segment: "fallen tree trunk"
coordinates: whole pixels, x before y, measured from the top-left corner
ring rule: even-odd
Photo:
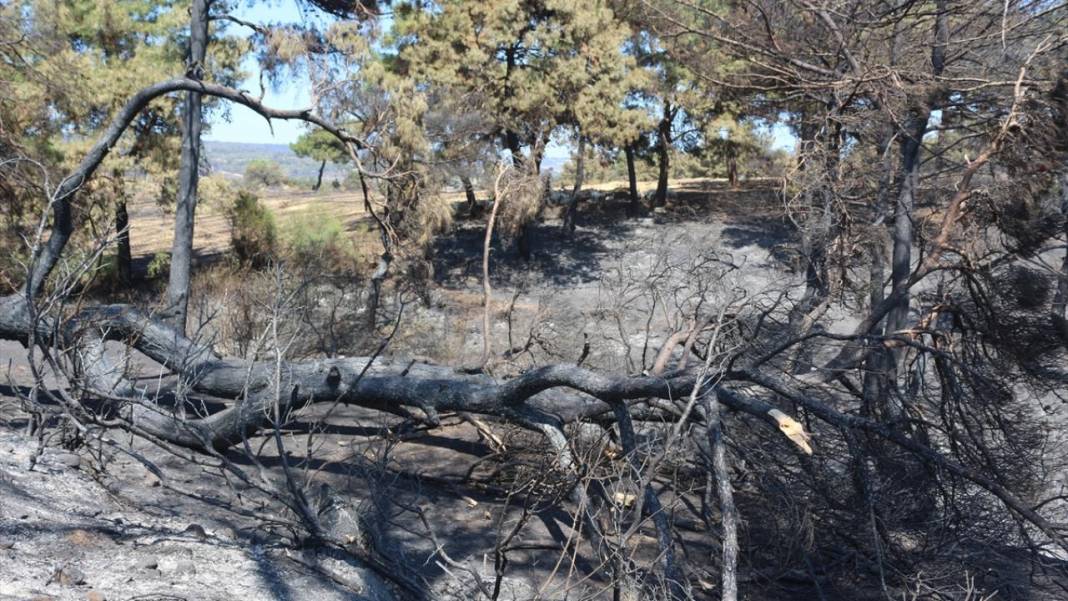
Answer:
[[[118,425],[167,442],[200,451],[221,451],[271,426],[271,414],[283,414],[317,402],[348,403],[395,413],[414,408],[431,415],[444,410],[490,415],[542,433],[546,422],[562,425],[601,415],[619,405],[647,398],[680,399],[691,392],[699,378],[694,370],[659,377],[606,375],[572,365],[548,365],[501,382],[483,374],[467,374],[452,368],[393,358],[368,357],[304,361],[249,361],[221,358],[206,345],[190,340],[173,328],[128,305],[93,306],[81,310],[58,327],[46,318],[31,322],[32,311],[24,295],[0,297],[0,338],[27,341],[32,332],[39,344],[52,344],[73,352],[78,366],[74,388],[125,404],[131,410],[120,416]],[[995,480],[879,423],[837,411],[788,384],[783,378],[752,370],[739,370],[720,374],[714,390],[720,404],[732,410],[756,416],[779,431],[805,453],[811,453],[810,436],[798,422],[773,405],[723,385],[732,382],[749,382],[795,402],[831,426],[875,434],[914,454],[932,466],[968,480],[996,497],[1011,511],[1033,525],[1062,549],[1068,550],[1064,525],[1052,523]],[[236,400],[235,404],[205,418],[188,418],[158,407],[149,392],[135,386],[104,352],[104,340],[122,341],[181,376],[192,390],[198,393]]]
[[[572,365],[549,365],[499,383],[487,375],[468,374],[452,368],[393,358],[348,358],[304,361],[248,361],[218,357],[208,346],[189,339],[166,324],[128,305],[88,306],[66,320],[58,333],[51,324],[30,322],[25,297],[13,296],[0,299],[0,338],[25,340],[32,327],[40,342],[64,347],[77,359],[77,387],[89,393],[120,401],[129,401],[137,410],[127,418],[131,427],[174,444],[200,450],[223,450],[269,425],[269,415],[279,403],[283,412],[318,402],[349,403],[392,412],[414,408],[425,412],[460,411],[490,415],[523,424],[539,414],[549,414],[566,424],[609,412],[615,404],[647,398],[676,399],[689,394],[696,382],[696,374],[687,371],[662,377],[635,377],[606,375]],[[102,350],[104,340],[122,341],[180,376],[194,392],[238,401],[235,405],[199,420],[170,415],[156,405],[148,391],[137,388]],[[794,421],[769,403],[723,391],[717,396],[729,408],[753,415],[777,428]]]

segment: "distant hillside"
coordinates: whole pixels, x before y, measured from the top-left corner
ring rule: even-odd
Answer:
[[[212,172],[236,178],[241,176],[249,162],[256,159],[266,159],[274,161],[279,164],[288,177],[296,179],[310,179],[316,177],[320,164],[313,160],[296,156],[286,144],[261,144],[213,141],[205,141],[204,145],[206,157]],[[324,174],[324,182],[329,183],[333,178],[343,179],[348,170],[345,166],[328,165]]]
[[[568,162],[569,158],[567,157],[559,157],[547,156],[543,158],[541,166],[542,173],[552,172],[554,178],[559,176],[562,171],[563,166]]]
[[[279,164],[288,177],[295,179],[313,179],[317,175],[319,163],[313,160],[296,156],[286,144],[264,144],[212,141],[204,141],[205,153],[212,172],[219,173],[236,179],[242,176],[248,163],[255,159],[269,159]],[[555,178],[560,175],[563,166],[569,159],[565,157],[556,157],[548,156],[543,159],[542,166],[543,173],[552,172]],[[346,166],[328,165],[324,174],[324,184],[328,185],[332,179],[344,179],[348,171]]]

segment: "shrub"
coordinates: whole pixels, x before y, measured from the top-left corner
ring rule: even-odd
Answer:
[[[245,183],[251,187],[275,187],[285,183],[286,179],[279,165],[274,161],[267,159],[254,159],[248,163],[243,176]]]
[[[283,232],[287,254],[298,264],[306,268],[314,266],[333,273],[359,271],[361,256],[353,235],[346,231],[342,222],[324,207],[312,205],[286,221]]]
[[[153,257],[147,268],[147,274],[149,279],[156,279],[166,276],[169,272],[171,261],[171,255],[167,252],[157,252]]]
[[[240,192],[228,213],[231,229],[231,246],[240,265],[260,265],[274,257],[277,238],[277,230],[274,218],[270,211],[260,203],[258,197],[248,192]]]
[[[201,207],[217,214],[226,214],[234,204],[237,193],[234,185],[219,173],[200,177],[198,185],[198,202]]]
[[[362,187],[359,178],[359,171],[354,169],[348,172],[339,184],[340,189],[350,192],[362,191]]]

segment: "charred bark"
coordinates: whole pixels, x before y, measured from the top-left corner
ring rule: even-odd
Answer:
[[[657,144],[658,166],[659,170],[656,190],[653,201],[653,207],[663,207],[666,203],[670,169],[670,149],[672,142],[672,127],[674,119],[674,109],[669,101],[665,100],[662,118],[657,125]]]
[[[168,286],[165,295],[165,316],[178,329],[184,331],[186,326],[191,280],[191,269],[199,172],[201,135],[202,129],[202,93],[192,90],[187,93],[181,121],[182,138],[179,173],[179,190],[175,213],[175,226],[171,257]],[[195,81],[202,80],[205,71],[208,36],[208,0],[193,0],[190,11],[190,45],[186,76]]]
[[[125,197],[121,197],[116,201],[115,214],[116,246],[116,271],[118,283],[124,286],[129,285],[132,280],[132,256],[127,205]]]
[[[635,150],[633,144],[628,144],[624,147],[628,176],[628,190],[629,196],[628,213],[630,217],[637,217],[641,212],[641,204],[638,192],[635,162]]]
[[[480,212],[475,190],[471,179],[466,175],[461,175],[460,180],[463,187],[467,204],[467,210],[470,217],[477,217]]]
[[[574,185],[566,209],[562,226],[566,234],[570,236],[574,234],[576,226],[577,209],[579,200],[579,193],[584,183],[585,171],[585,152],[586,140],[580,133],[576,157],[576,172]]]
[[[891,284],[895,289],[908,281],[911,270],[911,256],[914,236],[913,223],[916,198],[919,183],[920,157],[923,141],[932,111],[940,100],[940,92],[934,91],[923,106],[914,107],[910,112],[900,144],[901,162],[900,190],[894,212],[893,247],[891,262]],[[945,0],[940,0],[936,3],[937,11],[932,52],[932,76],[937,77],[942,74],[945,64],[945,52],[949,34]],[[911,295],[905,294],[887,316],[885,330],[889,333],[901,331],[907,323]]]

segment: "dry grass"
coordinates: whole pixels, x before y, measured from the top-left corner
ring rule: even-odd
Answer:
[[[276,220],[281,226],[290,217],[297,215],[318,214],[334,217],[342,222],[346,231],[363,231],[359,223],[370,219],[364,210],[362,194],[357,192],[341,192],[337,193],[283,193],[271,194],[261,197],[262,204],[275,215]],[[156,253],[170,251],[173,239],[173,214],[165,211],[152,201],[131,205],[131,241],[134,256],[150,256]],[[225,215],[206,204],[199,208],[197,219],[194,244],[198,252],[205,254],[223,253],[228,251],[230,244],[230,227]],[[446,201],[459,202],[463,197],[462,193],[445,194]]]
[[[335,217],[342,222],[348,231],[356,231],[358,221],[368,218],[363,209],[362,195],[348,192],[321,194],[280,194],[261,197],[262,204],[274,214],[278,223],[283,224],[288,217],[300,214],[321,213]],[[134,256],[149,256],[170,250],[173,238],[173,214],[164,212],[156,203],[146,202],[131,206],[131,242]],[[230,247],[230,227],[225,215],[207,205],[203,205],[198,213],[196,225],[194,245],[198,252],[206,254],[225,253]]]
[[[282,192],[264,195],[260,201],[274,214],[278,224],[282,227],[290,216],[320,214],[338,219],[348,232],[362,232],[368,228],[360,226],[371,218],[364,211],[362,194],[355,192]],[[173,237],[173,213],[164,212],[154,201],[137,202],[131,206],[131,241],[135,258],[170,251]],[[209,205],[200,206],[196,226],[194,245],[198,252],[206,255],[226,253],[230,246],[230,229],[226,216]],[[724,187],[726,180],[701,178],[671,180],[672,190],[693,190]],[[628,182],[620,180],[590,184],[585,189],[607,191],[626,188]],[[753,177],[742,187],[757,187],[772,184],[777,180]],[[442,198],[448,203],[459,203],[465,200],[462,192],[445,193]],[[638,183],[639,193],[644,193],[655,189],[656,181],[642,181]],[[479,192],[478,197],[483,200],[488,196],[486,192]]]
[[[680,178],[670,180],[668,188],[672,190],[683,189],[699,189],[709,187],[725,187],[729,181],[725,178]],[[629,184],[627,180],[615,180],[595,183],[584,186],[583,189],[597,190],[602,191],[624,190],[628,188]],[[777,185],[781,180],[777,178],[767,178],[754,177],[741,179],[740,188],[766,187],[770,185]],[[636,182],[639,194],[654,191],[657,185],[656,180],[644,180]],[[570,185],[562,185],[564,189],[570,190]]]

